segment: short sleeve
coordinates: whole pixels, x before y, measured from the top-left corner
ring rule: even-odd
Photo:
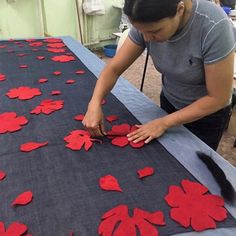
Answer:
[[[142,35],[136,28],[132,27],[130,31],[129,32],[129,38],[136,44],[144,48],[146,47],[146,45],[144,39]]]
[[[221,60],[228,56],[231,52],[235,50],[235,29],[233,25],[228,19],[224,18],[214,25],[209,31],[206,35],[203,42],[203,53],[204,63],[206,64],[210,64]]]

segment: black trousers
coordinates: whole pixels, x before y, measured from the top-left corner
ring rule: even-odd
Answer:
[[[231,109],[231,105],[228,106],[212,114],[202,118],[198,120],[184,125],[188,129],[205,143],[213,149],[216,150],[219,144],[221,138],[229,120],[230,116]],[[160,98],[161,108],[165,110],[169,114],[174,112],[178,110],[167,100],[163,93],[161,93]]]

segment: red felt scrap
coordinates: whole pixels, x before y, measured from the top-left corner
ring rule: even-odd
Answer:
[[[8,53],[14,53],[15,51],[11,49],[7,50]]]
[[[62,42],[62,40],[58,38],[46,38],[48,39],[44,39],[43,41],[49,43],[58,43]]]
[[[104,98],[101,103],[101,105],[105,105],[106,104],[106,100]]]
[[[109,115],[111,116],[107,116],[106,119],[108,122],[112,123],[112,122],[117,120],[120,118],[118,116],[114,115]]]
[[[35,39],[27,39],[24,41],[31,43],[31,42],[35,42],[37,40]]]
[[[10,225],[9,226],[6,230],[3,222],[0,222],[0,235],[3,236],[22,236],[26,233],[28,229],[26,225],[19,222],[14,222]]]
[[[61,56],[55,56],[50,59],[56,62],[62,62],[63,63],[73,61],[75,60],[75,57],[73,56],[63,55],[59,55]]]
[[[14,112],[5,112],[0,114],[0,134],[2,134],[8,132],[14,132],[22,129],[23,128],[22,125],[24,125],[28,123],[28,120],[23,116],[16,116],[18,115]]]
[[[59,48],[48,48],[47,51],[54,53],[64,53],[65,51],[65,49],[61,48],[57,49]]]
[[[138,208],[134,208],[133,215],[132,217],[129,216],[128,205],[120,205],[105,213],[102,217],[102,221],[98,228],[98,235],[103,236],[138,236],[136,235],[145,236],[158,236],[158,231],[155,225],[161,225],[161,226],[165,225],[164,214],[160,211],[156,211],[152,213],[143,210]],[[137,230],[140,232],[137,235]]]
[[[65,137],[64,136],[64,141],[67,142],[66,147],[72,150],[81,150],[82,146],[87,152],[92,146],[94,141],[96,141],[102,143],[102,141],[100,140],[91,138],[91,136],[89,132],[84,130],[72,130],[69,135]]]
[[[6,177],[6,173],[4,171],[0,171],[0,181],[1,181]]]
[[[42,94],[40,90],[37,88],[32,88],[24,86],[16,88],[14,88],[9,90],[6,94],[9,98],[13,99],[18,98],[20,100],[26,100],[31,99],[36,96],[38,96]]]
[[[64,102],[63,100],[59,100],[45,99],[47,100],[43,100],[40,104],[31,111],[30,114],[38,114],[42,113],[47,114],[47,115],[59,110],[63,108],[64,104]]]
[[[67,79],[66,84],[74,84],[76,81],[72,79],[68,80]]]
[[[40,60],[44,60],[46,58],[43,56],[37,56],[37,59]]]
[[[0,73],[0,81],[2,81],[6,80],[6,76],[4,74]]]
[[[28,46],[35,47],[39,47],[43,45],[43,43],[41,42],[33,42],[28,44],[30,45]]]
[[[84,118],[84,114],[80,114],[74,117],[74,119],[78,121],[82,121]]]
[[[41,147],[47,146],[48,144],[48,142],[44,142],[40,143],[36,142],[29,142],[25,143],[20,146],[20,150],[23,152],[28,152],[32,151]]]
[[[27,55],[28,54],[22,53],[17,54],[18,57],[23,57]]]
[[[154,172],[154,168],[150,167],[146,167],[144,168],[137,171],[137,172],[139,176],[139,178],[142,178],[153,175],[155,171]]]
[[[35,52],[39,51],[39,49],[37,48],[32,48],[32,51]]]
[[[13,206],[20,205],[25,205],[29,204],[32,200],[33,199],[33,195],[32,191],[28,191],[24,192],[17,196],[15,200],[13,201],[11,205]]]
[[[48,43],[47,46],[53,48],[62,48],[66,46],[64,43]]]
[[[63,73],[60,71],[54,71],[53,74],[57,76],[61,75]]]
[[[28,68],[28,65],[24,64],[23,64],[18,67],[20,68]]]
[[[6,48],[8,46],[4,45],[0,45],[0,49]]]
[[[37,81],[40,83],[43,83],[48,82],[48,79],[46,78],[41,78]]]
[[[181,184],[182,188],[178,186],[170,186],[168,194],[165,197],[165,201],[172,207],[170,211],[170,215],[173,220],[177,222],[181,225],[186,228],[191,226],[195,231],[202,231],[208,229],[212,229],[216,228],[216,221],[224,221],[227,217],[227,211],[224,207],[224,200],[221,196],[213,195],[208,193],[208,188],[203,185],[199,183],[188,180],[182,180]]]
[[[144,141],[141,141],[137,143],[131,142],[133,141],[128,141],[127,134],[128,134],[133,131],[133,130],[137,128],[135,126],[131,126],[128,124],[123,124],[119,125],[114,125],[111,130],[107,132],[108,138],[111,138],[112,140],[112,144],[120,147],[124,147],[128,145],[128,143],[131,147],[136,148],[140,148],[144,146]]]
[[[111,175],[107,175],[105,176],[104,176],[100,178],[99,179],[99,185],[101,189],[108,191],[117,191],[122,192],[122,190],[117,179],[113,176]]]
[[[81,75],[81,74],[85,74],[85,71],[83,70],[78,70],[74,73]]]
[[[51,93],[51,95],[60,95],[61,93],[61,91],[57,90],[53,90]]]

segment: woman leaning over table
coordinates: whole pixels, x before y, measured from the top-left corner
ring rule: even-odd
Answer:
[[[230,111],[230,100],[232,91],[234,56],[235,42],[233,28],[225,13],[213,3],[203,0],[125,0],[124,11],[133,25],[128,37],[117,54],[102,71],[97,82],[84,119],[83,124],[93,136],[101,136],[105,134],[101,101],[114,86],[118,78],[141,54],[148,45],[149,50],[156,69],[164,75],[161,96],[161,106],[168,114],[164,117],[155,119],[143,125],[137,125],[138,129],[128,135],[130,141],[138,142],[143,140],[147,143],[165,133],[169,128],[183,124],[192,132],[212,148],[216,150],[228,119]]]

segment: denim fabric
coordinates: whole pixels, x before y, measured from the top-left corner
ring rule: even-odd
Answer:
[[[127,204],[132,214],[135,207],[151,212],[161,210],[165,216],[166,226],[157,227],[161,236],[184,232],[192,231],[192,228],[185,229],[169,218],[170,207],[163,201],[170,185],[179,185],[182,179],[196,180],[159,142],[154,141],[140,149],[134,149],[129,146],[122,148],[112,146],[109,139],[102,138],[103,143],[94,143],[92,148],[87,153],[83,148],[79,151],[73,151],[65,147],[64,137],[68,135],[72,130],[83,129],[82,123],[74,120],[74,116],[85,113],[94,87],[96,82],[96,78],[79,59],[68,63],[53,62],[50,58],[58,54],[46,52],[46,46],[39,47],[39,52],[32,52],[26,41],[20,41],[25,47],[19,47],[13,42],[0,42],[0,45],[7,45],[7,48],[0,49],[0,72],[6,74],[6,80],[1,82],[0,92],[1,96],[0,109],[0,114],[9,111],[14,111],[19,115],[25,115],[30,122],[19,132],[0,134],[0,169],[7,173],[7,178],[0,182],[0,220],[7,226],[14,221],[19,221],[27,225],[30,233],[36,236],[68,236],[71,231],[76,236],[95,236],[103,214],[107,211],[121,204]],[[124,123],[134,124],[139,123],[122,103],[114,96],[110,94],[106,98],[107,103],[103,107],[105,115],[119,115],[119,120],[115,121],[112,125]],[[28,101],[20,101],[16,99],[10,99],[4,94],[11,88],[23,85],[40,88],[43,94]],[[43,100],[48,98],[55,100],[64,100],[64,108],[49,115],[30,115],[30,111]],[[124,192],[108,192],[100,189],[98,183],[99,178],[109,174],[116,176]],[[30,189],[34,195],[33,201],[25,206],[11,207],[11,203],[17,195]],[[19,151],[20,145],[30,141],[42,142],[49,141],[48,146],[26,153]],[[155,175],[142,180],[138,179],[136,171],[146,166],[152,166],[156,171]],[[225,222],[217,223],[217,227],[227,227],[236,226],[234,219],[230,216]],[[49,96],[51,90],[59,90],[63,93],[58,96]],[[38,83],[39,77],[46,77],[49,81],[43,84]],[[87,72],[82,75],[76,75],[75,71],[83,68]],[[71,85],[65,84],[67,79],[75,79],[76,83]],[[19,64],[28,64],[29,68],[25,69],[18,69]],[[52,73],[59,70],[63,73],[57,77]],[[39,56],[45,56],[45,60],[40,61],[35,58]],[[111,123],[106,122],[106,130],[111,129]],[[23,58],[15,55],[19,53],[27,53]],[[16,52],[7,52],[12,48]],[[67,47],[66,52],[70,52]]]

